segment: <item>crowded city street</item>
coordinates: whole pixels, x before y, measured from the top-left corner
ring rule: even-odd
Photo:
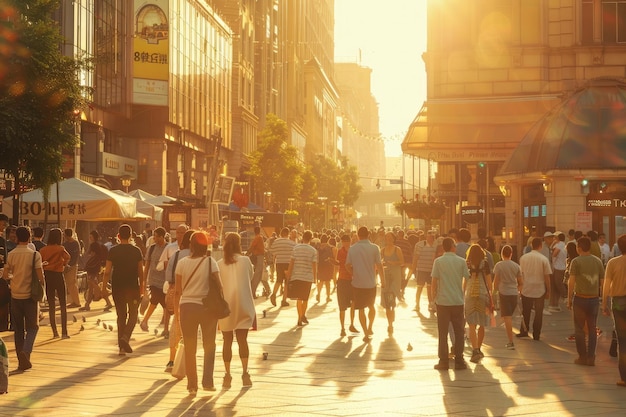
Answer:
[[[544,328],[540,342],[529,339],[516,340],[516,350],[505,350],[506,334],[499,318],[496,327],[487,328],[483,350],[485,355],[480,364],[468,363],[468,370],[437,371],[432,368],[437,361],[437,319],[429,314],[426,301],[422,300],[421,316],[414,311],[415,281],[411,280],[406,290],[406,303],[398,305],[394,336],[388,338],[383,310],[378,306],[371,342],[363,343],[363,331],[340,338],[337,301],[316,303],[312,292],[308,315],[310,325],[296,327],[295,302],[288,307],[274,307],[263,296],[255,300],[259,329],[249,333],[251,388],[242,388],[240,365],[234,363],[232,388],[222,389],[221,336],[217,336],[216,377],[217,392],[198,391],[196,398],[188,396],[185,383],[164,372],[168,357],[168,341],[161,337],[160,314],[152,316],[149,333],[136,326],[132,341],[134,353],[118,357],[115,312],[103,312],[104,302],[94,303],[90,313],[69,309],[69,340],[54,339],[46,318],[42,321],[32,357],[33,369],[10,375],[8,395],[0,396],[0,415],[5,416],[225,416],[446,416],[554,415],[563,416],[623,416],[625,407],[623,388],[614,385],[618,379],[617,360],[608,355],[613,320],[599,316],[600,335],[595,367],[580,367],[573,363],[576,356],[575,344],[566,339],[572,332],[571,314],[566,310],[544,316]],[[12,371],[17,368],[11,332],[0,333],[8,348]],[[521,319],[516,311],[513,322],[516,329]],[[471,350],[466,343],[465,356],[468,360]]]

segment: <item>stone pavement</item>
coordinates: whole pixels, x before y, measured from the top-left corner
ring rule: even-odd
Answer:
[[[259,330],[250,332],[250,372],[254,386],[242,389],[236,346],[233,350],[233,387],[227,390],[220,390],[223,368],[219,335],[215,377],[217,392],[199,391],[195,398],[187,396],[186,380],[178,381],[163,371],[168,358],[168,342],[153,333],[161,318],[158,310],[150,322],[150,332],[143,332],[137,327],[131,343],[136,352],[123,358],[117,355],[115,313],[102,313],[103,303],[87,314],[70,309],[70,340],[53,339],[46,319],[42,323],[32,358],[33,369],[10,377],[9,394],[0,396],[0,416],[223,416],[415,416],[422,415],[489,416],[493,415],[626,416],[626,389],[615,386],[618,376],[616,360],[608,355],[612,324],[608,318],[601,316],[600,325],[605,333],[599,338],[596,367],[574,366],[575,345],[565,339],[572,329],[570,313],[566,311],[545,316],[542,341],[516,340],[516,350],[505,350],[506,336],[501,326],[487,329],[484,350],[486,356],[479,365],[469,363],[469,370],[440,372],[432,369],[437,360],[436,318],[416,315],[412,301],[398,308],[394,336],[387,337],[384,310],[379,308],[371,344],[363,343],[362,334],[340,338],[337,307],[334,302],[318,304],[311,298],[308,316],[310,325],[297,329],[295,306],[276,308],[264,299],[257,300]],[[16,367],[12,333],[1,333],[10,350],[11,369]],[[412,282],[407,290],[407,301],[415,298]],[[423,300],[422,311],[428,310]]]

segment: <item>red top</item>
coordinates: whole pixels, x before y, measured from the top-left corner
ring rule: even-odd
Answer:
[[[348,251],[346,248],[342,247],[338,250],[337,256],[337,260],[339,263],[339,268],[338,279],[343,280],[352,280],[352,274],[345,268]]]

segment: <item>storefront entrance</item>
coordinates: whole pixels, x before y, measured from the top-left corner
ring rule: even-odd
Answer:
[[[626,234],[626,195],[621,193],[617,194],[610,193],[601,193],[597,194],[589,194],[586,201],[587,210],[592,212],[592,221],[593,229],[599,233],[605,233],[607,238],[607,243],[612,246],[620,235]]]

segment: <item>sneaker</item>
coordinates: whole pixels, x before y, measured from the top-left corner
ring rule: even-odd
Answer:
[[[587,358],[586,366],[595,366],[595,356],[591,356]]]
[[[206,391],[216,391],[216,389],[214,385],[208,386],[204,386],[203,384],[203,390]]]
[[[281,303],[281,307],[288,307],[289,305],[290,304],[286,301],[282,301]]]
[[[72,303],[65,306],[68,308],[80,308],[81,306],[80,304]]]
[[[252,386],[252,382],[249,373],[248,374],[247,372],[242,375],[242,379],[243,385],[244,387],[248,387]]]
[[[62,334],[61,339],[70,339],[70,336],[67,334]]]
[[[86,305],[84,306],[79,308],[78,311],[90,311],[90,306]]]
[[[549,309],[544,309],[543,311],[543,315],[552,315],[552,314]]]
[[[561,308],[558,306],[551,306],[550,308],[549,306],[549,311],[554,312],[561,312]]]
[[[524,338],[529,337],[528,333],[523,332],[525,333],[520,333],[516,334],[516,337],[519,338]]]
[[[515,347],[513,342],[512,342],[505,344],[506,349],[511,350],[515,350]]]
[[[148,324],[142,321],[140,324],[141,331],[142,330],[146,332],[150,331],[149,330],[149,328]]]
[[[359,330],[353,325],[352,324],[349,328],[349,331],[353,333],[359,333]]]
[[[169,339],[169,335],[170,335],[169,331],[163,331],[161,334],[161,336],[165,339]]]
[[[173,361],[169,361],[166,365],[164,372],[172,373],[173,365],[174,365]]]
[[[464,361],[460,361],[462,362],[455,362],[455,370],[466,370],[468,367],[466,362]]]
[[[440,362],[434,365],[434,369],[437,370],[448,370],[449,368],[449,367],[448,363],[442,362],[440,360]]]
[[[484,354],[479,347],[478,352],[479,354],[481,359],[484,358],[485,355]]]
[[[478,349],[474,349],[472,355],[470,359],[470,362],[474,363],[478,363],[480,361],[481,357],[480,352]]]
[[[232,377],[230,373],[226,373],[224,377],[222,388],[231,388],[232,381]]]
[[[126,352],[121,348],[120,347],[118,354],[118,356],[125,356],[126,354]]]

